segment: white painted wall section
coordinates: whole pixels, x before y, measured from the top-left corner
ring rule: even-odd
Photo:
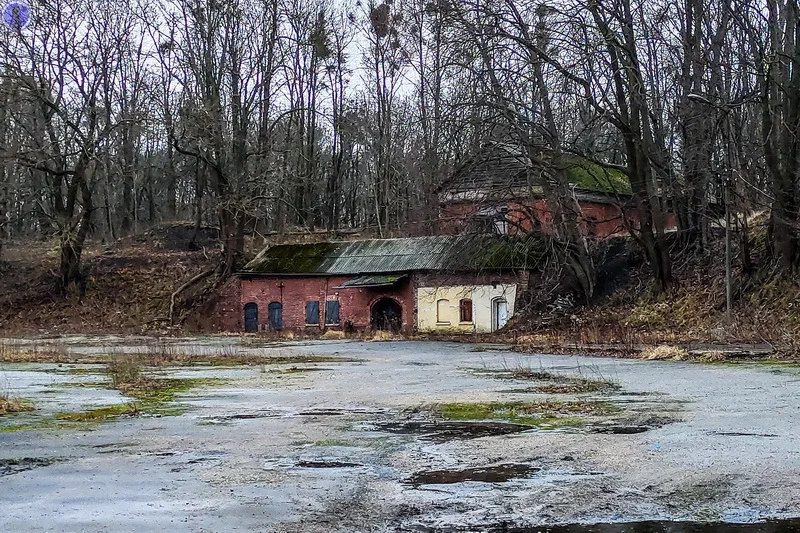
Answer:
[[[507,303],[509,320],[514,314],[517,284],[498,284],[496,285],[477,285],[442,287],[422,287],[417,289],[417,327],[419,331],[440,331],[477,332],[481,333],[493,331],[495,320],[493,311],[495,300],[504,299]],[[473,322],[461,322],[460,317],[460,302],[464,299],[471,299],[473,306]]]

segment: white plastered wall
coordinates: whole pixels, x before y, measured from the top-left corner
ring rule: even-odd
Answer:
[[[517,284],[498,284],[496,285],[472,285],[445,287],[422,287],[417,289],[417,327],[419,331],[434,331],[491,332],[493,321],[492,302],[497,299],[505,299],[508,304],[508,319],[514,314]],[[471,299],[473,303],[473,321],[469,323],[460,323],[460,303],[461,299]],[[442,308],[442,316],[438,316],[437,308],[439,300],[448,300]]]

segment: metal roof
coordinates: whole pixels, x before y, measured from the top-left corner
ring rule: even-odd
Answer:
[[[241,274],[337,274],[348,275],[402,272],[422,270],[454,272],[507,269],[532,268],[545,252],[542,236],[533,234],[522,238],[516,238],[486,234],[472,234],[468,235],[366,240],[357,241],[275,245],[264,249],[258,256],[245,266]]]
[[[402,279],[408,277],[404,274],[379,274],[377,275],[367,275],[359,276],[348,281],[339,286],[334,288],[338,289],[360,287],[364,288],[373,287],[379,287],[392,286]]]

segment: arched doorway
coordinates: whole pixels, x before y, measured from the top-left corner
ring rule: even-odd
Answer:
[[[278,302],[271,302],[268,307],[269,325],[271,330],[275,331],[279,331],[283,329],[282,316],[282,304]]]
[[[371,311],[371,320],[372,328],[376,330],[382,330],[386,331],[399,332],[402,327],[402,307],[398,302],[391,298],[386,297],[380,299],[373,304]]]
[[[502,329],[508,321],[508,303],[506,299],[502,298],[497,298],[492,301],[492,331],[496,331]]]
[[[244,306],[244,324],[245,332],[258,332],[258,304],[250,302]]]

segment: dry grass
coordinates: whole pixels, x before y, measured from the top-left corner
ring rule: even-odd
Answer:
[[[535,368],[520,361],[513,365],[509,365],[504,359],[503,367],[499,369],[488,368],[485,364],[483,368],[478,371],[481,375],[488,375],[500,379],[515,379],[542,382],[535,387],[536,392],[548,394],[567,394],[614,391],[620,389],[618,381],[608,376],[605,376],[597,366],[577,366],[574,372],[569,373],[546,369],[541,365]]]
[[[70,357],[69,351],[63,342],[50,342],[38,344],[34,343],[20,341],[13,339],[2,339],[0,342],[0,362],[11,363],[48,362],[59,363],[66,362]]]
[[[144,365],[142,357],[133,355],[135,356],[117,356],[113,357],[111,362],[108,366],[108,371],[112,379],[112,384],[114,388],[122,390],[124,387],[137,384],[143,380],[142,370]]]
[[[13,413],[32,411],[34,410],[33,406],[29,403],[22,400],[7,393],[0,393],[0,416]]]
[[[385,331],[379,330],[374,332],[374,333],[371,337],[367,339],[368,341],[379,342],[397,340],[400,338],[392,333]]]
[[[656,347],[646,349],[641,353],[640,358],[648,360],[685,360],[690,358],[689,353],[684,349],[680,347],[668,345],[661,345]]]
[[[346,338],[346,334],[342,331],[338,330],[333,330],[329,329],[322,335],[322,339],[331,340],[341,340]]]
[[[6,342],[0,344],[0,362],[17,363],[72,363],[105,364],[118,369],[123,374],[134,365],[141,367],[189,366],[196,365],[225,366],[301,363],[355,362],[345,357],[309,355],[297,355],[267,348],[261,349],[245,348],[232,344],[201,346],[189,344],[180,344],[164,339],[154,339],[142,345],[123,353],[117,348],[110,346],[96,354],[83,354],[65,349],[59,349],[57,343],[55,350],[49,341],[44,341],[40,344]]]
[[[703,362],[721,362],[726,361],[729,359],[724,352],[716,351],[709,351],[701,354],[697,359]]]

